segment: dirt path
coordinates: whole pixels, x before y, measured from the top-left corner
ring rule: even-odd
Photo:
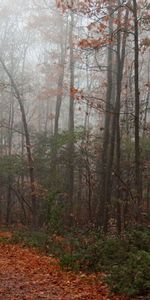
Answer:
[[[61,270],[56,260],[47,256],[43,256],[31,249],[22,248],[17,245],[0,244],[0,300],[15,300],[19,299],[22,300],[38,300],[42,299],[57,300],[107,300],[111,299],[107,287],[102,283],[97,283],[95,275],[88,276],[81,274],[76,275],[70,272],[65,272]],[[116,296],[115,299],[119,299]]]

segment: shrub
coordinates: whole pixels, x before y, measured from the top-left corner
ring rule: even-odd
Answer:
[[[149,251],[150,249],[150,228],[142,227],[140,227],[136,229],[131,231],[127,234],[126,238],[128,241],[130,248],[132,248],[133,251],[135,249]]]
[[[86,272],[106,272],[106,280],[112,290],[129,296],[139,295],[141,294],[145,296],[149,295],[150,289],[150,229],[146,228],[139,228],[127,233],[122,238],[116,237],[106,237],[95,231],[89,231],[85,233],[81,232],[71,232],[61,235],[51,233],[44,234],[44,232],[37,233],[37,232],[32,233],[27,232],[16,234],[16,241],[22,242],[26,245],[35,246],[45,250],[48,254],[53,255],[60,259],[60,263],[62,267],[68,270],[73,270],[77,271],[80,270]]]
[[[111,286],[113,291],[128,295],[128,296],[139,295],[143,295],[147,294],[150,290],[150,253],[147,252],[142,250],[140,250],[136,252],[138,253],[129,253],[128,259],[121,264],[115,265],[114,266],[110,271],[110,273],[107,279],[107,281],[110,285]]]
[[[19,230],[15,232],[14,231],[13,237],[11,242],[14,243],[21,243],[22,245],[31,247],[40,248],[44,250],[47,239],[47,235],[43,232],[33,232],[25,230]]]

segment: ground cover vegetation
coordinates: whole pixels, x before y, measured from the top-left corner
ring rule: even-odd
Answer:
[[[150,250],[150,230],[146,228],[140,227],[125,233],[121,238],[117,236],[106,236],[102,233],[90,229],[85,232],[79,231],[66,232],[66,234],[61,235],[56,232],[52,234],[43,232],[33,232],[25,230],[20,230],[15,232],[11,242],[14,243],[19,243],[23,246],[35,247],[46,254],[59,259],[59,263],[63,270],[72,271],[76,273],[82,272],[85,274],[96,274],[97,280],[101,279],[101,275],[103,274],[103,282],[107,284],[113,292],[130,297],[137,296],[141,296],[145,299],[149,299],[150,294]]]

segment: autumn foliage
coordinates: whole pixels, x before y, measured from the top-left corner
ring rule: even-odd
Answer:
[[[0,299],[16,300],[19,299],[33,300],[37,299],[60,300],[69,300],[73,299],[84,300],[108,300],[110,293],[106,285],[94,274],[88,276],[82,273],[76,274],[69,272],[62,271],[59,266],[58,260],[42,255],[31,249],[24,249],[19,246],[15,245],[0,244]],[[113,300],[126,299],[122,297],[111,296]]]

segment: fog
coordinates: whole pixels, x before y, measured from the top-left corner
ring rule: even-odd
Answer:
[[[114,0],[111,6],[106,2],[90,4],[79,1],[73,3],[73,7],[68,6],[67,2],[40,0],[36,1],[9,0],[0,2],[0,182],[0,206],[1,222],[31,224],[35,226],[42,226],[50,221],[50,217],[45,213],[62,203],[65,208],[60,217],[67,226],[71,224],[98,224],[103,226],[112,219],[119,222],[119,231],[129,219],[132,211],[134,197],[139,199],[135,204],[134,211],[142,206],[143,211],[150,208],[146,203],[149,193],[147,167],[149,163],[148,151],[149,141],[149,83],[150,57],[148,32],[149,28],[148,9],[146,0],[138,9],[137,14],[141,18],[137,33],[132,12],[124,1],[118,9],[118,2]],[[136,57],[136,41],[134,37],[138,34],[138,66],[135,65]],[[144,179],[142,187],[141,182],[142,175]]]

